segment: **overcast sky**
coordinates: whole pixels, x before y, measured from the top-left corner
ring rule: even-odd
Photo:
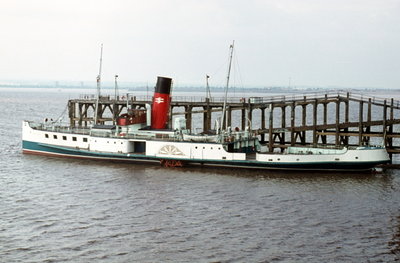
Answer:
[[[244,1],[228,0],[86,0],[0,0],[0,80],[95,81],[99,65],[100,44],[104,43],[103,66],[103,80],[112,82],[114,74],[119,74],[120,81],[146,82],[153,83],[158,75],[170,76],[175,80],[175,85],[203,84],[208,73],[212,84],[221,86],[226,75],[229,46],[235,39],[234,85],[245,86],[291,85],[394,88],[400,88],[400,0],[248,0]]]

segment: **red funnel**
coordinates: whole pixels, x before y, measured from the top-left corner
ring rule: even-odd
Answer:
[[[151,125],[151,129],[166,129],[168,122],[168,115],[170,103],[170,93],[172,78],[158,77],[152,104]]]

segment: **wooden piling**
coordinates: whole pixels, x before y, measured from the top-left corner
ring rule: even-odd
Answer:
[[[362,139],[363,133],[363,103],[361,100],[359,103],[359,126],[358,128],[359,132],[359,136],[358,143],[360,147],[362,145],[363,137]]]
[[[316,130],[317,124],[317,113],[318,101],[315,99],[313,103],[313,147],[316,147],[317,145],[317,128]]]
[[[386,130],[387,126],[386,128],[387,116],[387,104],[386,100],[384,100],[383,113],[383,118],[382,116],[383,122],[382,127],[383,131],[381,132],[383,132],[383,136],[386,137]]]
[[[274,108],[273,104],[271,104],[271,108],[269,114],[269,130],[268,128],[269,134],[269,151],[272,152],[273,152],[273,142],[274,144],[273,135],[273,112]]]
[[[349,122],[349,93],[348,91],[346,95],[345,106],[345,118],[344,122],[347,123]],[[348,138],[349,138],[348,136],[344,136],[344,144],[347,145],[348,145]],[[348,128],[344,128],[344,132],[346,133],[348,132]]]
[[[340,100],[336,101],[336,128],[335,126],[337,133],[336,131],[335,138],[335,145],[338,146],[340,145],[340,125],[339,127],[340,121]]]
[[[68,104],[69,117],[70,121],[70,125],[71,127],[75,127],[75,102],[71,101],[69,101]]]
[[[265,121],[266,115],[265,113],[266,109],[267,108],[263,107],[259,109],[261,109],[261,130],[265,130],[266,126],[265,128]],[[261,142],[264,143],[265,141],[265,135],[263,132],[261,135]]]
[[[185,108],[185,113],[186,125],[186,129],[191,130],[192,128],[192,112],[191,114],[193,107],[190,105],[186,105]]]
[[[246,109],[244,106],[241,111],[241,129],[244,130],[245,130],[246,122]]]
[[[281,117],[281,125],[282,131],[280,135],[280,143],[281,145],[285,145],[285,138],[286,122],[286,106],[282,106],[284,107],[281,107],[281,112],[282,110]],[[282,151],[285,149],[281,148],[281,152]]]
[[[231,106],[228,105],[227,107],[226,114],[227,114],[226,118],[227,122],[227,126],[230,127],[232,126],[232,111]]]
[[[307,110],[306,112],[307,104],[303,104],[302,107],[302,126],[306,126],[306,118],[307,116],[306,117]],[[301,144],[306,144],[306,131],[302,131],[301,134]],[[304,101],[306,101],[306,97],[304,95]]]
[[[296,105],[295,102],[292,102],[291,109],[291,146],[294,146],[295,144],[295,109]]]

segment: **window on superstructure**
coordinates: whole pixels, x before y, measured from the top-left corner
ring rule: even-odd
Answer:
[[[88,139],[84,137],[83,140],[83,142],[87,142],[88,140]]]
[[[73,142],[74,141],[77,141],[77,137],[72,137]]]
[[[53,138],[56,139],[57,139],[57,135],[53,135]]]
[[[45,138],[49,138],[49,135],[47,134],[45,134]]]
[[[67,136],[62,136],[63,141],[64,140],[67,140]]]

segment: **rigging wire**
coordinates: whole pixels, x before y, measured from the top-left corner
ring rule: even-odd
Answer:
[[[239,64],[238,52],[236,52],[235,55],[233,63],[234,67],[234,72],[233,76],[234,80],[234,87],[233,85],[234,90],[234,94],[236,94],[236,89],[237,85],[240,91],[241,90],[244,95],[245,92],[243,82],[243,80]]]
[[[57,118],[52,122],[53,124],[57,122],[61,122],[61,119],[62,121],[64,115],[65,115],[68,108],[68,104],[67,104],[64,109],[63,111],[58,118]]]
[[[211,86],[210,85],[210,89],[212,86],[217,87],[223,87],[224,85],[223,83],[225,79],[224,78],[225,76],[223,72],[221,71],[226,67],[226,63],[224,62],[220,64],[211,74],[207,74],[210,78],[211,79],[212,79],[214,83],[218,83]]]

